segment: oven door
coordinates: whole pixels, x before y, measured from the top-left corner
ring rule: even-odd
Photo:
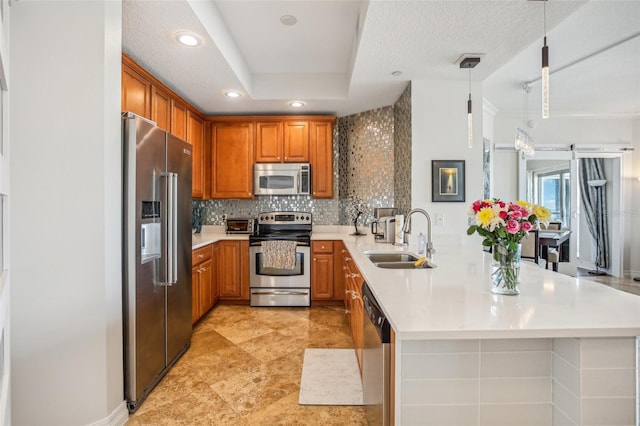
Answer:
[[[296,249],[296,260],[295,267],[290,270],[263,267],[264,257],[260,242],[252,242],[250,248],[250,306],[277,307],[309,307],[311,302],[310,277],[310,247],[298,245]]]
[[[263,262],[264,258],[260,242],[253,242],[250,247],[250,287],[269,288],[310,288],[310,247],[299,245],[296,248],[296,261],[294,269],[290,270],[264,267]]]

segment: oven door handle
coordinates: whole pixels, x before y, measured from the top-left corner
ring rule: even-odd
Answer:
[[[251,294],[258,295],[306,295],[309,293],[305,291],[290,291],[268,290],[261,290],[259,291],[252,291]]]
[[[255,242],[250,242],[250,247],[259,247],[263,244],[262,243],[261,241],[253,241]],[[310,245],[309,243],[297,242],[296,240],[296,246],[299,247],[310,247]]]

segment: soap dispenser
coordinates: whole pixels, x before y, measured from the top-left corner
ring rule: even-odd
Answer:
[[[417,243],[417,250],[418,254],[424,254],[426,246],[426,240],[424,235],[421,231],[418,236]]]

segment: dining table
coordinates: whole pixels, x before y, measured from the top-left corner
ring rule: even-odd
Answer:
[[[569,245],[568,241],[572,230],[545,230],[539,232],[539,243],[542,255],[545,260],[547,259],[547,254],[550,247],[558,251],[558,261],[568,261],[569,253]],[[553,271],[558,272],[558,262],[552,262],[552,267]]]

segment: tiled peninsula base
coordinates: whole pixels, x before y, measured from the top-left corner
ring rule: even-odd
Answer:
[[[576,338],[457,340],[402,340],[398,348],[400,355],[397,378],[400,382],[396,390],[396,424],[409,425],[436,425],[513,426],[636,425],[639,400],[635,389],[640,383],[638,372],[638,342],[636,337],[615,338]]]

